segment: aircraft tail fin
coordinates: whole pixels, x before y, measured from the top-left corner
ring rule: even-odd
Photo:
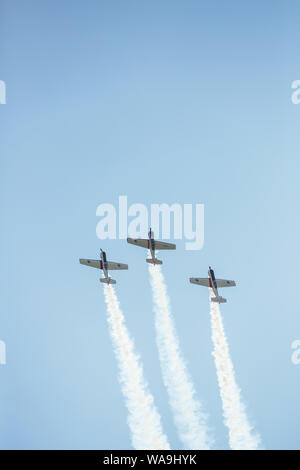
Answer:
[[[158,264],[160,265],[164,263],[160,260],[156,258],[152,259],[153,258],[150,258],[146,259],[146,262],[154,265]]]

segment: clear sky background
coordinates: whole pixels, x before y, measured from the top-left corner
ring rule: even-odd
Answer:
[[[229,301],[221,307],[233,361],[251,422],[260,434],[265,448],[300,448],[300,367],[291,363],[291,341],[300,339],[299,292],[299,140],[300,106],[291,104],[291,81],[300,79],[299,26],[300,4],[296,1],[114,1],[74,1],[1,0],[0,5],[0,78],[7,84],[7,105],[0,105],[1,199],[1,228],[0,235],[1,271],[0,338],[7,343],[7,364],[0,367],[0,448],[71,448],[122,449],[131,448],[126,409],[117,376],[117,367],[107,328],[103,289],[99,282],[99,272],[79,265],[79,257],[97,257],[100,247],[107,250],[110,260],[129,263],[129,271],[116,273],[117,292],[147,378],[172,448],[180,448],[159,366],[155,338],[150,285],[144,251],[119,240],[102,242],[96,238],[96,207],[104,201],[117,205],[119,195],[128,195],[128,203],[205,203],[205,242],[202,251],[185,251],[183,240],[177,243],[177,252],[162,253],[163,266],[181,347],[199,397],[205,406],[217,448],[228,448],[227,430],[223,425],[221,404],[212,353],[208,291],[188,283],[189,276],[205,276],[210,263],[218,276],[236,280],[238,287],[221,292]]]

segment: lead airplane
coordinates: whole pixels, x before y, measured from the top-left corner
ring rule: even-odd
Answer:
[[[152,232],[151,227],[148,233],[148,239],[141,239],[127,238],[127,242],[131,244],[145,248],[150,250],[150,252],[151,258],[147,258],[145,261],[154,265],[158,264],[162,264],[162,261],[156,258],[155,254],[155,250],[175,250],[177,245],[173,244],[155,240],[153,230]]]
[[[218,294],[218,288],[237,286],[236,285],[235,281],[232,280],[216,279],[215,276],[213,269],[209,266],[208,277],[209,278],[190,278],[191,283],[211,288],[213,291],[216,297],[212,297],[211,300],[212,302],[225,303],[227,302],[227,300]]]
[[[100,282],[107,284],[116,284],[116,280],[112,279],[109,275],[108,271],[111,270],[127,270],[129,265],[125,264],[108,261],[107,262],[106,254],[101,248],[100,253],[100,258],[99,260],[87,259],[81,259],[79,260],[81,264],[92,267],[100,269],[103,271],[104,277],[100,278]]]

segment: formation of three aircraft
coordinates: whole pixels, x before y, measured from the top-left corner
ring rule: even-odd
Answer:
[[[147,258],[145,261],[154,265],[158,264],[162,264],[162,261],[156,258],[155,253],[156,250],[175,250],[177,245],[160,241],[154,239],[154,235],[151,229],[148,234],[148,239],[139,239],[127,238],[127,242],[131,244],[145,248],[150,250],[151,258]],[[102,249],[100,255],[100,260],[84,259],[79,260],[81,264],[100,269],[103,271],[104,277],[100,278],[100,282],[108,284],[116,284],[116,280],[109,277],[108,270],[127,270],[129,265],[115,262],[107,261],[106,254]],[[237,286],[235,282],[236,281],[220,279],[216,279],[213,269],[209,266],[208,274],[208,278],[191,278],[189,279],[191,283],[207,287],[213,290],[215,297],[210,298],[212,302],[224,303],[228,301],[218,294],[218,288]]]

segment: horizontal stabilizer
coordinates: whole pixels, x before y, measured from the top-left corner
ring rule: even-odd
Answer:
[[[145,260],[147,261],[146,262],[151,264],[155,264],[154,265],[158,264],[160,265],[164,263],[160,260],[156,258],[152,259],[153,258],[149,258]]]
[[[100,282],[102,283],[109,284],[116,284],[116,280],[109,278],[100,278]]]
[[[227,301],[228,300],[222,297],[215,297],[211,298],[212,303],[213,302],[222,303],[226,303]]]

